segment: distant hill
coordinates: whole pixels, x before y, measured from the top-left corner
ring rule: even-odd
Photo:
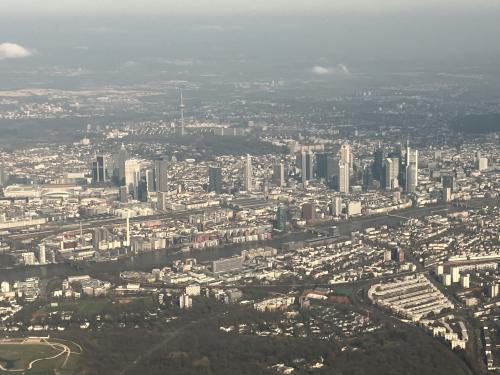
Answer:
[[[453,127],[459,131],[466,133],[483,133],[500,132],[500,113],[496,113],[494,114],[482,114],[468,115],[457,118],[453,123]]]

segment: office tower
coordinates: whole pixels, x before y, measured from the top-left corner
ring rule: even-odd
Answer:
[[[380,180],[385,179],[382,177],[383,173],[383,165],[384,163],[385,153],[379,142],[378,148],[375,150],[374,154],[373,173],[373,178],[378,181],[383,182]]]
[[[152,169],[150,169],[145,172],[147,184],[147,188],[148,192],[152,192],[156,191],[155,172],[154,168]]]
[[[168,197],[168,193],[166,192],[158,192],[157,195],[157,209],[162,211],[166,211],[167,209]]]
[[[39,264],[46,264],[46,252],[45,245],[44,243],[40,243],[38,247],[38,256]]]
[[[274,164],[273,169],[272,183],[277,186],[282,187],[285,185],[285,172],[284,163],[281,161],[277,162],[279,163]]]
[[[121,186],[126,184],[125,180],[126,168],[125,164],[128,159],[128,154],[126,149],[123,143],[122,143],[121,147],[117,156],[118,177],[119,181],[119,185]]]
[[[326,153],[316,154],[317,170],[317,178],[324,178],[328,182],[330,182],[334,176],[335,172],[335,166],[336,158],[331,154]]]
[[[385,159],[385,186],[386,190],[393,190],[398,188],[399,184],[398,180],[399,170],[399,159],[395,157],[389,157]]]
[[[3,164],[0,164],[0,186],[5,186],[7,183],[8,178]]]
[[[145,176],[144,176],[140,178],[137,189],[138,193],[137,196],[137,200],[139,200],[141,202],[147,202],[148,200],[148,191],[147,180]]]
[[[125,185],[119,187],[119,201],[123,203],[127,203],[128,201],[128,187]]]
[[[349,186],[350,180],[350,171],[349,164],[346,162],[340,161],[339,163],[338,184],[338,191],[342,193],[349,193],[350,189],[350,184]]]
[[[443,200],[446,202],[450,202],[452,199],[453,194],[452,193],[452,189],[449,187],[444,187],[443,190]]]
[[[305,185],[307,181],[313,180],[314,158],[314,154],[310,152],[301,151],[301,152],[297,154],[297,163],[301,171],[301,182]]]
[[[478,170],[481,171],[488,169],[488,159],[485,157],[479,157],[477,160],[476,165]]]
[[[415,192],[418,184],[418,150],[414,150],[410,148],[409,143],[409,139],[406,144],[405,163],[405,168],[404,179],[406,191],[410,193]]]
[[[180,105],[181,125],[181,135],[183,136],[185,135],[185,131],[184,114],[184,104],[182,91],[181,90]]]
[[[287,216],[287,212],[284,206],[279,206],[277,210],[276,217],[275,227],[276,229],[281,231],[285,230],[286,226]]]
[[[132,159],[126,159],[124,165],[125,176],[124,179],[124,185],[128,187],[130,193],[137,199],[137,189],[140,179],[140,165],[138,160]]]
[[[348,144],[343,144],[340,149],[340,158],[341,162],[346,163],[349,169],[353,169],[353,159],[350,145]]]
[[[306,220],[307,221],[314,220],[315,218],[315,214],[316,208],[314,204],[312,203],[304,203],[302,206],[302,219]]]
[[[168,190],[168,168],[169,164],[167,160],[155,160],[155,167],[156,187],[156,191],[159,192],[167,192]]]
[[[373,178],[372,167],[370,166],[365,166],[363,170],[362,179],[362,187],[363,191],[368,191],[371,187],[373,183]]]
[[[449,175],[444,175],[440,178],[442,178],[442,183],[443,189],[450,188],[452,193],[456,191],[456,183],[455,176],[451,174]]]
[[[92,178],[94,182],[104,182],[106,179],[106,172],[105,159],[104,155],[98,154],[97,156],[96,154],[96,159],[92,164]]]
[[[248,192],[252,192],[252,161],[251,157],[248,153],[245,160],[244,173],[244,190]]]
[[[212,166],[210,167],[209,168],[209,192],[214,192],[218,194],[222,193],[222,171],[221,167],[218,167]]]
[[[332,215],[337,217],[341,215],[342,211],[342,198],[340,197],[335,197],[332,202],[331,207],[331,213]]]

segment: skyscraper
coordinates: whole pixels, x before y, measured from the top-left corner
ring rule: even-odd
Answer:
[[[95,160],[92,164],[92,177],[94,182],[104,182],[106,179],[106,172],[105,159],[104,155],[100,154],[97,154]]]
[[[210,166],[209,169],[209,186],[208,188],[209,192],[214,192],[218,194],[222,193],[222,171],[221,167],[217,166]]]
[[[147,202],[148,200],[148,189],[146,176],[144,176],[140,178],[137,189],[138,193],[137,194],[137,199],[141,202]]]
[[[153,169],[155,168],[146,170],[145,174],[147,183],[147,188],[148,192],[152,192],[156,191],[155,170]]]
[[[136,200],[138,195],[137,190],[140,179],[140,165],[138,160],[132,159],[127,159],[124,164],[125,174],[124,180],[125,184],[128,188],[129,192],[133,194],[133,195]]]
[[[385,159],[385,181],[386,185],[385,186],[386,190],[393,190],[399,187],[398,177],[399,173],[399,159],[395,157],[390,157]]]
[[[378,148],[375,150],[374,155],[374,161],[372,170],[373,172],[373,178],[378,181],[382,183],[382,180],[384,180],[383,176],[382,178],[383,170],[383,166],[385,154],[384,150],[379,143]]]
[[[244,173],[244,190],[248,192],[252,191],[252,161],[251,157],[248,153],[245,160]]]
[[[183,136],[185,135],[185,131],[184,114],[184,104],[182,91],[181,90],[180,102],[180,106],[181,124],[181,135]]]
[[[331,154],[325,153],[321,153],[316,155],[317,169],[317,178],[324,178],[327,182],[331,181],[335,173],[335,166],[336,158]]]
[[[4,165],[2,164],[0,164],[0,186],[5,186],[5,185],[7,182],[7,175],[5,171]]]
[[[341,160],[339,163],[338,185],[338,191],[342,193],[349,193],[350,189],[350,184],[349,186],[350,180],[350,170],[348,162],[345,162]]]
[[[315,218],[315,214],[316,208],[315,204],[311,203],[304,203],[302,206],[302,218],[307,221],[316,219]]]
[[[372,185],[373,183],[373,177],[372,168],[369,166],[364,166],[362,176],[362,187],[363,191],[368,191]]]
[[[155,166],[156,189],[157,192],[168,192],[168,166],[169,164],[167,160],[155,160],[154,166]]]
[[[334,216],[340,216],[342,212],[342,198],[340,197],[335,197],[332,202],[331,209],[331,214]]]
[[[405,187],[406,191],[410,193],[415,192],[418,184],[418,150],[414,150],[410,148],[409,141],[408,139],[406,146],[405,161],[405,171],[404,175]]]
[[[123,143],[122,143],[121,147],[117,156],[117,166],[119,171],[118,176],[119,181],[118,181],[120,186],[125,185],[126,185],[125,178],[125,169],[126,169],[125,165],[128,158],[128,154],[126,149]]]
[[[285,230],[287,218],[287,213],[285,207],[281,206],[279,206],[277,210],[276,216],[275,227],[276,229],[281,231]]]
[[[353,159],[350,145],[348,144],[343,144],[340,149],[340,160],[348,165],[348,168],[352,169],[353,167]]]
[[[314,158],[314,154],[311,152],[302,151],[297,154],[297,164],[300,169],[301,177],[301,182],[305,185],[307,181],[313,180]]]
[[[273,165],[273,170],[272,183],[275,185],[280,187],[284,186],[285,182],[285,170],[284,165],[282,161],[280,161]]]

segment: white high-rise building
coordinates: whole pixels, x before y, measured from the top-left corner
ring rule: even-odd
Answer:
[[[348,166],[351,170],[353,167],[353,159],[350,145],[348,144],[343,144],[340,149],[340,158],[341,162],[347,163]]]
[[[133,192],[134,198],[137,198],[137,189],[140,179],[140,162],[135,159],[129,159],[124,162],[125,178],[125,184],[128,188],[129,192]]]
[[[406,191],[410,193],[415,192],[418,184],[418,150],[414,150],[409,147],[409,142],[408,140],[406,150],[406,162],[405,179],[406,185],[405,187]]]
[[[340,161],[339,166],[338,184],[338,188],[339,192],[344,193],[349,193],[350,189],[349,183],[350,177],[350,171],[349,164],[346,162]]]
[[[398,185],[399,163],[399,159],[397,158],[386,158],[385,163],[385,169],[386,187],[385,185],[386,190],[394,190],[398,188],[399,184]]]
[[[46,252],[45,245],[44,243],[40,243],[38,247],[38,256],[39,264],[44,265],[42,264],[46,264]]]
[[[488,159],[485,157],[479,157],[477,161],[477,168],[480,172],[481,171],[488,169]]]
[[[248,192],[252,191],[252,161],[251,157],[248,153],[245,160],[244,173],[244,190]]]
[[[333,199],[332,206],[332,215],[335,216],[340,216],[342,212],[342,198],[340,197],[336,197]]]

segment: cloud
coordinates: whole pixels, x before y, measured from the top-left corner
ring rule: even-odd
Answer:
[[[0,46],[0,60],[16,58],[24,58],[32,56],[33,52],[24,47],[20,45],[13,43],[9,43],[5,42],[7,43],[1,43]]]
[[[313,66],[310,70],[312,74],[318,76],[339,75],[350,75],[350,72],[346,65],[342,64],[339,64],[335,66],[331,66],[327,67],[318,65]]]

